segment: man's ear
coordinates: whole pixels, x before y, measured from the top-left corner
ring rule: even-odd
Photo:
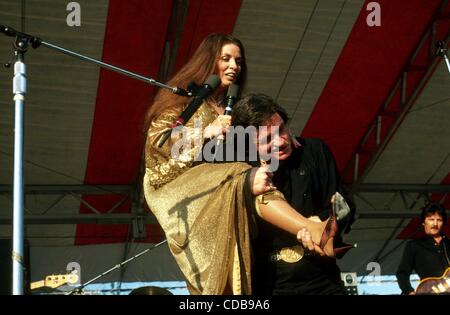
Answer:
[[[289,135],[290,135],[293,146],[297,149],[301,147],[301,144],[300,143],[293,134],[290,129],[288,129]]]

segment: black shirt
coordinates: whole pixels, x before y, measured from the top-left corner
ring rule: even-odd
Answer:
[[[334,259],[312,256],[306,256],[297,263],[291,264],[280,261],[275,264],[270,262],[270,255],[278,249],[299,244],[296,237],[258,218],[258,236],[253,243],[255,258],[254,285],[256,294],[275,294],[279,293],[296,294],[310,294],[333,293],[338,284],[340,290],[340,272]],[[331,196],[337,191],[343,195],[352,210],[352,218],[354,214],[354,207],[344,188],[332,154],[324,142],[319,139],[305,139],[299,138],[300,148],[294,149],[290,157],[281,163],[279,168],[274,174],[273,183],[285,195],[286,199],[298,212],[307,217],[317,215],[323,220],[329,216],[329,211]]]
[[[409,278],[413,270],[415,270],[421,279],[432,277],[438,277],[442,276],[446,268],[450,267],[450,257],[448,256],[450,253],[450,240],[445,235],[438,245],[432,237],[425,237],[410,241],[406,244],[402,259],[396,274],[398,282],[403,294],[408,294],[414,291],[411,285]]]

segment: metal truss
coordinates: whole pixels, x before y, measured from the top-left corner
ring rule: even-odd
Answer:
[[[353,195],[357,197],[372,209],[371,211],[358,211],[357,216],[359,218],[370,219],[405,219],[417,217],[417,213],[413,210],[416,206],[425,204],[430,201],[430,196],[438,194],[442,195],[440,202],[443,204],[450,191],[450,185],[428,184],[361,184],[357,185],[354,185],[350,190]],[[365,193],[391,193],[392,196],[388,202],[384,204],[382,210],[376,207],[361,194]],[[391,206],[396,199],[401,199],[404,210],[385,210],[387,209],[391,209]]]
[[[134,187],[130,185],[24,185],[24,191],[25,195],[34,194],[40,194],[42,195],[47,194],[51,195],[62,194],[69,194],[67,193],[76,194],[98,195],[100,194],[130,194],[134,191]],[[13,194],[13,187],[10,185],[0,185],[0,194]]]
[[[80,223],[93,224],[134,224],[136,228],[142,229],[144,224],[157,224],[155,217],[148,211],[144,210],[141,202],[136,198],[137,194],[135,187],[130,185],[24,185],[25,201],[29,195],[46,195],[55,197],[54,201],[44,209],[34,210],[26,209],[25,224],[76,224]],[[390,208],[390,204],[397,198],[401,198],[405,209],[410,209],[412,204],[416,203],[422,198],[424,203],[430,194],[435,193],[443,194],[443,200],[450,191],[450,185],[426,184],[360,184],[351,186],[349,190],[374,210],[357,213],[359,218],[371,218],[375,219],[384,218],[411,218],[417,215],[411,211],[394,211],[378,210],[360,193],[394,193],[390,201],[384,208]],[[74,198],[92,210],[92,214],[49,214],[47,213],[66,197]],[[92,205],[82,198],[83,195],[119,195],[124,196],[105,213],[100,212]],[[129,197],[132,201],[132,213],[113,213]],[[10,199],[11,194],[13,193],[12,186],[8,185],[0,185],[0,195]],[[0,225],[9,225],[13,219],[9,216],[0,216]],[[78,209],[72,212],[77,213]]]
[[[367,260],[367,264],[372,261],[381,262],[399,249],[407,240],[402,241],[388,251],[386,251],[387,247],[395,238],[399,231],[401,231],[406,220],[418,217],[417,211],[413,211],[420,205],[429,201],[431,195],[439,194],[442,195],[440,202],[443,204],[450,191],[450,185],[428,184],[359,184],[352,187],[351,192],[373,209],[370,211],[358,211],[356,215],[358,219],[388,219],[397,221],[396,225],[375,254]],[[377,210],[371,203],[361,195],[363,193],[391,193],[392,197],[383,208],[391,209],[391,206],[396,199],[400,198],[403,204],[403,210]]]
[[[432,184],[375,184],[368,183],[364,184],[354,185],[352,191],[364,193],[369,192],[381,192],[383,193],[390,192],[419,193],[446,193],[450,192],[450,185]]]
[[[375,164],[378,159],[426,85],[429,80],[442,59],[437,53],[436,44],[441,41],[447,43],[450,35],[450,17],[448,13],[449,7],[448,0],[444,0],[438,10],[435,14],[429,26],[415,50],[408,60],[402,72],[399,76],[396,83],[371,124],[370,127],[358,145],[352,158],[345,168],[343,173],[343,177],[346,183],[361,183]]]
[[[27,196],[38,195],[55,196],[54,200],[46,209],[31,210],[27,207],[25,207],[26,214],[24,219],[26,224],[77,224],[81,223],[88,224],[133,224],[134,229],[141,231],[141,233],[145,233],[145,224],[155,224],[157,222],[153,215],[143,209],[137,193],[136,188],[130,185],[25,185],[24,189],[25,201],[27,200]],[[93,212],[86,214],[49,214],[47,213],[67,197],[74,198]],[[82,197],[87,195],[119,195],[123,197],[106,212],[101,212]],[[132,200],[132,213],[115,213],[116,209],[127,200]],[[10,200],[14,188],[10,185],[0,185],[0,195]],[[10,225],[12,221],[12,216],[0,216],[0,225]],[[74,209],[73,213],[79,212],[79,209]]]

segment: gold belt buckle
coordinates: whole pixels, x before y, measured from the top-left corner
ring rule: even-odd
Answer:
[[[277,260],[283,260],[284,262],[291,263],[295,263],[299,261],[303,258],[304,254],[304,248],[299,245],[298,245],[291,247],[287,247],[280,249],[276,255],[277,256]]]

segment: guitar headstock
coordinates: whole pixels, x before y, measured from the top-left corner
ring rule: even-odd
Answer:
[[[78,275],[74,274],[59,274],[55,275],[52,275],[46,276],[45,281],[45,286],[53,288],[56,288],[63,285],[68,283],[71,284],[77,283],[79,278]]]

